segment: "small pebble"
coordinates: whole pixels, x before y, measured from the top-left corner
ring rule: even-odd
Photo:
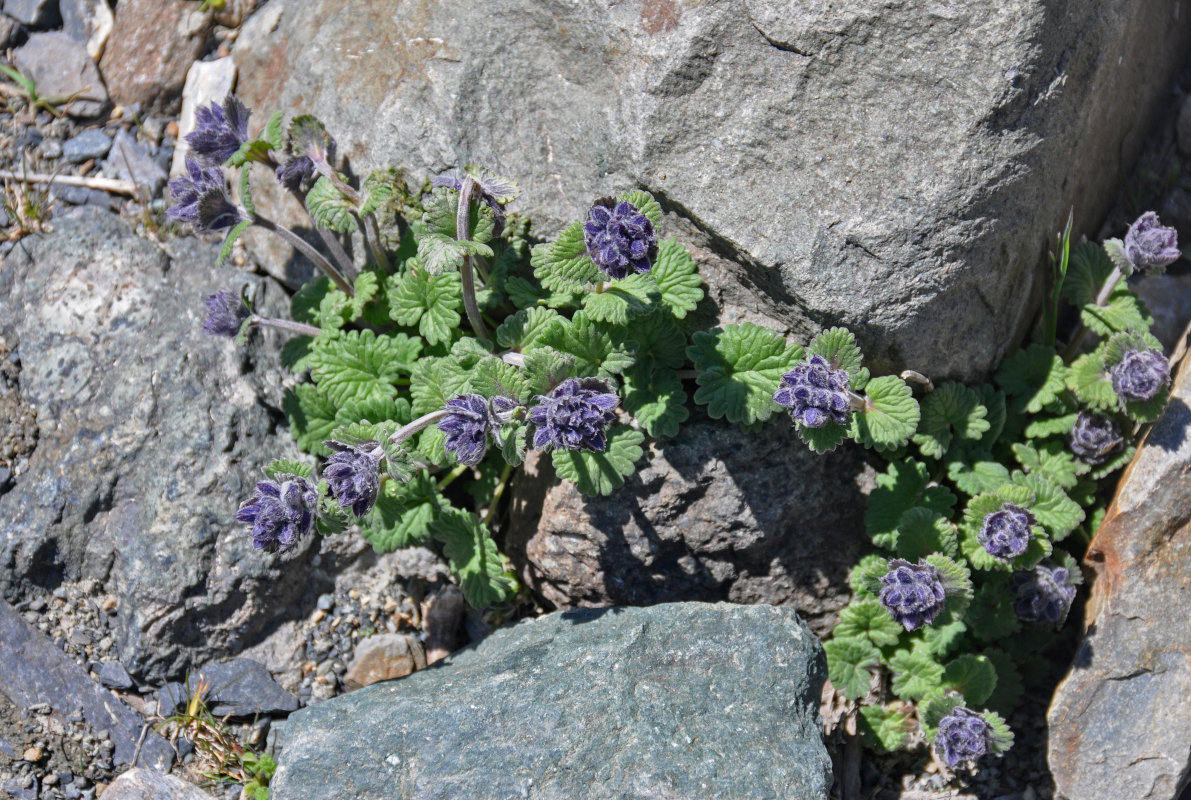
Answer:
[[[40,748],[36,747],[29,747],[23,753],[23,759],[28,762],[35,763],[41,760],[44,754]]]
[[[111,595],[106,595],[101,602],[101,609],[105,612],[111,613],[117,608],[118,602],[116,598]]]
[[[324,611],[330,611],[334,605],[334,596],[331,594],[322,594],[317,601],[317,609]]]
[[[62,151],[65,158],[73,163],[79,163],[105,156],[111,148],[112,140],[101,130],[92,129],[79,134],[65,142],[62,147]]]

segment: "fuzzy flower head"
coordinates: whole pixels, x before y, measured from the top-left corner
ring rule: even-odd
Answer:
[[[199,106],[195,112],[195,130],[185,138],[194,157],[211,166],[220,166],[239,150],[242,144],[248,140],[248,124],[250,112],[234,95],[228,95],[221,105],[214,103],[208,106]]]
[[[1127,350],[1120,362],[1111,367],[1110,374],[1113,389],[1122,402],[1146,402],[1157,396],[1171,380],[1169,364],[1161,352],[1156,349]]]
[[[223,172],[217,167],[204,167],[194,158],[187,158],[185,163],[187,174],[169,181],[170,192],[175,202],[166,212],[169,218],[190,224],[199,230],[212,231],[233,227],[245,219],[242,211],[229,197]]]
[[[1161,226],[1158,215],[1149,210],[1136,220],[1130,227],[1125,237],[1124,248],[1126,256],[1137,270],[1157,272],[1162,272],[1165,268],[1179,259],[1181,255],[1177,242],[1177,232],[1174,228]]]
[[[845,369],[832,369],[830,363],[821,355],[812,355],[807,362],[796,367],[782,376],[781,383],[773,398],[776,403],[788,409],[793,420],[810,428],[820,428],[831,422],[845,425],[850,402],[848,390],[850,377]]]
[[[276,479],[258,482],[253,497],[241,505],[236,515],[238,521],[250,524],[255,548],[272,552],[283,552],[293,547],[313,526],[318,499],[318,493],[315,486],[305,478],[293,475],[277,475]]]
[[[605,383],[596,379],[571,379],[563,381],[546,396],[539,395],[534,398],[536,405],[529,410],[528,419],[534,425],[533,446],[538,449],[549,447],[569,450],[603,452],[607,445],[606,428],[615,418],[614,411],[620,399]]]
[[[934,744],[946,766],[954,768],[963,762],[974,761],[989,752],[992,744],[993,730],[983,715],[960,706],[951,710],[940,720]]]
[[[1014,611],[1018,618],[1024,621],[1037,624],[1052,624],[1056,629],[1062,626],[1072,606],[1077,590],[1066,567],[1041,564],[1029,572],[1013,574],[1013,579],[1016,591],[1014,602]]]
[[[275,168],[275,173],[278,181],[287,189],[291,191],[300,190],[307,184],[313,182],[316,175],[314,163],[308,155],[294,155]]]
[[[489,434],[493,426],[490,414],[488,401],[480,394],[467,394],[454,397],[446,403],[445,409],[451,412],[438,423],[438,428],[446,435],[444,445],[447,450],[454,453],[459,463],[471,466],[479,464],[486,454],[489,444]]]
[[[657,237],[652,222],[632,204],[626,201],[617,202],[611,198],[601,198],[591,207],[584,228],[584,238],[588,254],[596,265],[612,279],[621,279],[627,276],[630,270],[640,273],[648,273],[658,250]]]
[[[1104,462],[1112,451],[1122,444],[1123,440],[1112,420],[1107,416],[1089,411],[1081,411],[1070,433],[1069,444],[1071,452],[1086,464],[1095,465]]]
[[[380,486],[379,465],[379,445],[375,442],[366,442],[355,447],[332,440],[323,443],[334,451],[323,468],[322,475],[341,508],[348,509],[357,517],[365,516],[372,508],[376,502]]]
[[[881,579],[882,588],[879,594],[879,600],[890,612],[896,621],[903,625],[907,631],[912,631],[926,624],[931,624],[941,611],[946,597],[945,589],[937,568],[922,558],[917,565],[903,559],[890,559],[888,566],[888,571]]]
[[[250,312],[240,295],[225,290],[221,290],[205,298],[205,304],[207,313],[203,325],[204,334],[233,337],[238,335],[245,320],[250,316]]]
[[[1011,503],[1004,503],[1000,509],[985,516],[977,540],[984,550],[994,557],[1002,561],[1008,561],[1024,553],[1031,541],[1031,526],[1036,520],[1029,511]]]

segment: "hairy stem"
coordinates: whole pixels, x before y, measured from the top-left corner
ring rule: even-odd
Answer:
[[[869,405],[866,397],[850,389],[845,390],[848,397],[851,410],[856,411],[865,411]]]
[[[252,214],[253,223],[276,234],[308,258],[318,267],[342,290],[350,297],[354,297],[354,289],[344,276],[329,260],[303,239],[287,227],[278,224],[258,214]]]
[[[410,422],[395,432],[390,438],[395,443],[399,443],[428,427],[451,413],[448,409],[440,409],[424,415]]]
[[[503,469],[498,484],[493,493],[487,510],[483,519],[483,524],[486,528],[492,520],[495,512],[513,469],[512,465],[506,464]]]
[[[465,254],[462,259],[461,270],[462,298],[467,317],[476,336],[482,340],[491,340],[482,319],[475,294],[474,276],[469,255]],[[463,179],[459,200],[456,223],[456,239],[460,241],[470,240],[470,203],[477,184],[470,175]]]
[[[1120,269],[1115,267],[1108,277],[1096,297],[1094,302],[1097,307],[1106,307],[1113,291],[1124,276]],[[1087,327],[1081,322],[1079,326],[1073,335],[1070,343],[1064,351],[1063,356],[1065,362],[1075,356],[1088,331]]]
[[[441,492],[455,480],[466,472],[470,467],[464,463],[457,466],[441,480],[437,484],[437,490]]]
[[[252,324],[270,327],[301,335],[308,335],[314,337],[318,336],[322,332],[321,328],[294,321],[276,318],[265,318],[254,314],[251,318]]]
[[[365,226],[364,237],[377,264],[385,273],[389,273],[391,269],[390,263],[383,247],[378,223],[374,214],[364,215],[364,222]]]

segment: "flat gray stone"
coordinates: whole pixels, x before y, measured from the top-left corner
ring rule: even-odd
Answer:
[[[805,338],[834,323],[856,330],[875,375],[913,368],[940,377],[982,374],[1001,361],[1036,314],[1043,250],[1074,204],[1077,235],[1105,213],[1186,56],[1191,30],[1177,4],[1147,0],[1072,0],[1057,6],[1048,0],[929,0],[907,3],[757,0],[542,3],[537,0],[428,0],[408,9],[386,0],[272,0],[244,24],[233,53],[241,70],[238,91],[263,119],[274,110],[321,117],[358,173],[391,164],[409,169],[413,180],[473,162],[516,177],[525,191],[514,207],[530,214],[542,235],[581,218],[596,197],[639,186],[657,194],[680,236],[694,245],[721,320],[749,318]],[[286,211],[292,200],[269,186],[256,200],[270,216]],[[282,270],[289,257],[285,249],[261,251],[267,267]]]
[[[59,4],[64,30],[71,38],[85,46],[90,57],[94,60],[99,60],[114,24],[114,16],[106,0],[60,0]]]
[[[84,722],[94,731],[107,730],[114,745],[113,761],[120,764],[131,764],[145,723],[141,716],[94,682],[84,671],[42,634],[26,624],[7,602],[0,599],[0,642],[4,643],[5,656],[0,659],[0,692],[21,708],[43,703],[48,704],[54,712],[66,718],[81,710]],[[173,750],[165,739],[150,731],[141,745],[138,762],[161,770],[168,769],[173,759]]]
[[[283,557],[253,550],[249,532],[233,516],[261,476],[260,467],[276,458],[302,458],[288,430],[277,427],[283,394],[278,356],[282,339],[272,332],[255,332],[244,346],[202,334],[203,298],[215,290],[248,287],[265,315],[284,316],[289,302],[277,285],[215,264],[218,244],[185,237],[168,240],[167,249],[137,236],[129,223],[111,212],[85,206],[55,216],[53,234],[27,238],[7,256],[0,273],[0,335],[20,344],[20,400],[36,409],[40,438],[14,488],[0,496],[0,592],[10,599],[51,590],[63,581],[90,578],[120,601],[113,625],[120,662],[142,683],[181,678],[188,668],[237,653],[289,613],[310,584],[309,565],[320,544],[314,535]]]
[[[284,747],[269,794],[273,800],[389,799],[532,798],[539,800],[682,798],[826,800],[831,782],[830,763],[820,735],[818,706],[826,669],[819,643],[792,610],[768,606],[673,604],[557,613],[495,632],[479,645],[399,681],[378,684],[297,712],[287,720]]]
[[[66,141],[62,146],[63,157],[74,163],[79,163],[92,159],[97,159],[107,155],[112,146],[112,139],[104,130],[92,129],[83,132]]]
[[[69,115],[79,117],[96,117],[108,107],[109,97],[96,65],[87,53],[85,46],[71,39],[69,35],[59,31],[32,34],[26,44],[14,51],[13,60],[17,69],[34,80],[40,97],[57,98],[75,97],[63,107]]]
[[[1088,798],[1128,798],[1132,800],[1176,800],[1187,785],[1191,770],[1191,635],[1187,622],[1191,617],[1191,483],[1188,479],[1191,448],[1191,361],[1186,358],[1174,381],[1173,396],[1125,474],[1104,521],[1089,548],[1086,562],[1096,573],[1084,620],[1088,629],[1067,676],[1057,689],[1048,714],[1048,758],[1058,797],[1073,800]]]
[[[167,684],[157,694],[159,713],[168,714],[174,709],[185,705],[190,695],[201,683],[209,687],[206,698],[209,709],[214,716],[250,717],[263,714],[287,713],[298,709],[298,698],[277,684],[263,665],[248,658],[238,658],[228,662],[208,664],[188,674],[189,686],[176,682]]]
[[[179,778],[145,769],[133,769],[122,774],[110,783],[103,793],[104,800],[211,800],[212,796],[194,785]]]
[[[119,179],[129,181],[141,187],[147,187],[149,196],[155,196],[160,193],[168,178],[167,174],[143,145],[129,131],[121,130],[115,136],[108,161],[115,169]]]
[[[96,670],[100,683],[108,688],[122,690],[133,688],[134,684],[126,669],[117,661],[108,661],[100,664]]]

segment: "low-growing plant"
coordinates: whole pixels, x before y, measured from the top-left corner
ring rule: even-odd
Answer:
[[[301,449],[323,460],[321,470],[293,461],[275,461],[238,513],[260,550],[287,551],[315,528],[327,534],[355,528],[379,551],[430,543],[440,546],[468,601],[476,608],[511,602],[520,588],[492,533],[503,491],[531,449],[549,454],[556,472],[587,495],[609,494],[632,475],[646,437],[676,436],[692,399],[712,416],[752,430],[785,409],[807,447],[824,453],[851,439],[888,461],[867,504],[866,527],[875,548],[851,573],[855,594],[825,646],[832,685],[851,704],[871,745],[887,751],[929,741],[950,767],[1007,749],[1013,738],[1003,720],[1021,688],[1019,669],[1040,638],[1067,618],[1081,574],[1061,542],[1086,542],[1104,512],[1098,483],[1129,460],[1138,424],[1155,418],[1163,406],[1170,376],[1144,305],[1121,281],[1136,269],[1160,270],[1179,256],[1172,232],[1147,213],[1119,241],[1071,246],[1070,222],[1055,246],[1053,294],[1033,340],[1004,362],[991,383],[972,386],[913,374],[871,376],[852,333],[836,326],[802,346],[751,322],[697,330],[691,315],[705,295],[693,258],[676,238],[661,239],[662,209],[644,190],[595,200],[587,214],[550,241],[533,244],[528,221],[505,208],[520,194],[514,181],[473,167],[412,188],[396,168],[378,169],[358,181],[337,170],[334,140],[314,117],[270,118],[258,138],[248,137],[249,111],[232,97],[199,111],[186,175],[171,182],[172,217],[204,230],[227,230],[221,260],[247,226],[257,225],[288,240],[324,273],[294,294],[290,319],[262,318],[237,291],[221,290],[207,298],[207,333],[243,338],[254,325],[288,331],[281,359],[292,372],[310,377],[288,393],[286,411]],[[327,253],[255,210],[250,174],[263,167],[303,204]],[[1063,349],[1056,342],[1062,298],[1077,308],[1081,322]],[[358,273],[339,236],[354,236],[369,256]],[[237,201],[228,190],[224,169],[239,169]]]

